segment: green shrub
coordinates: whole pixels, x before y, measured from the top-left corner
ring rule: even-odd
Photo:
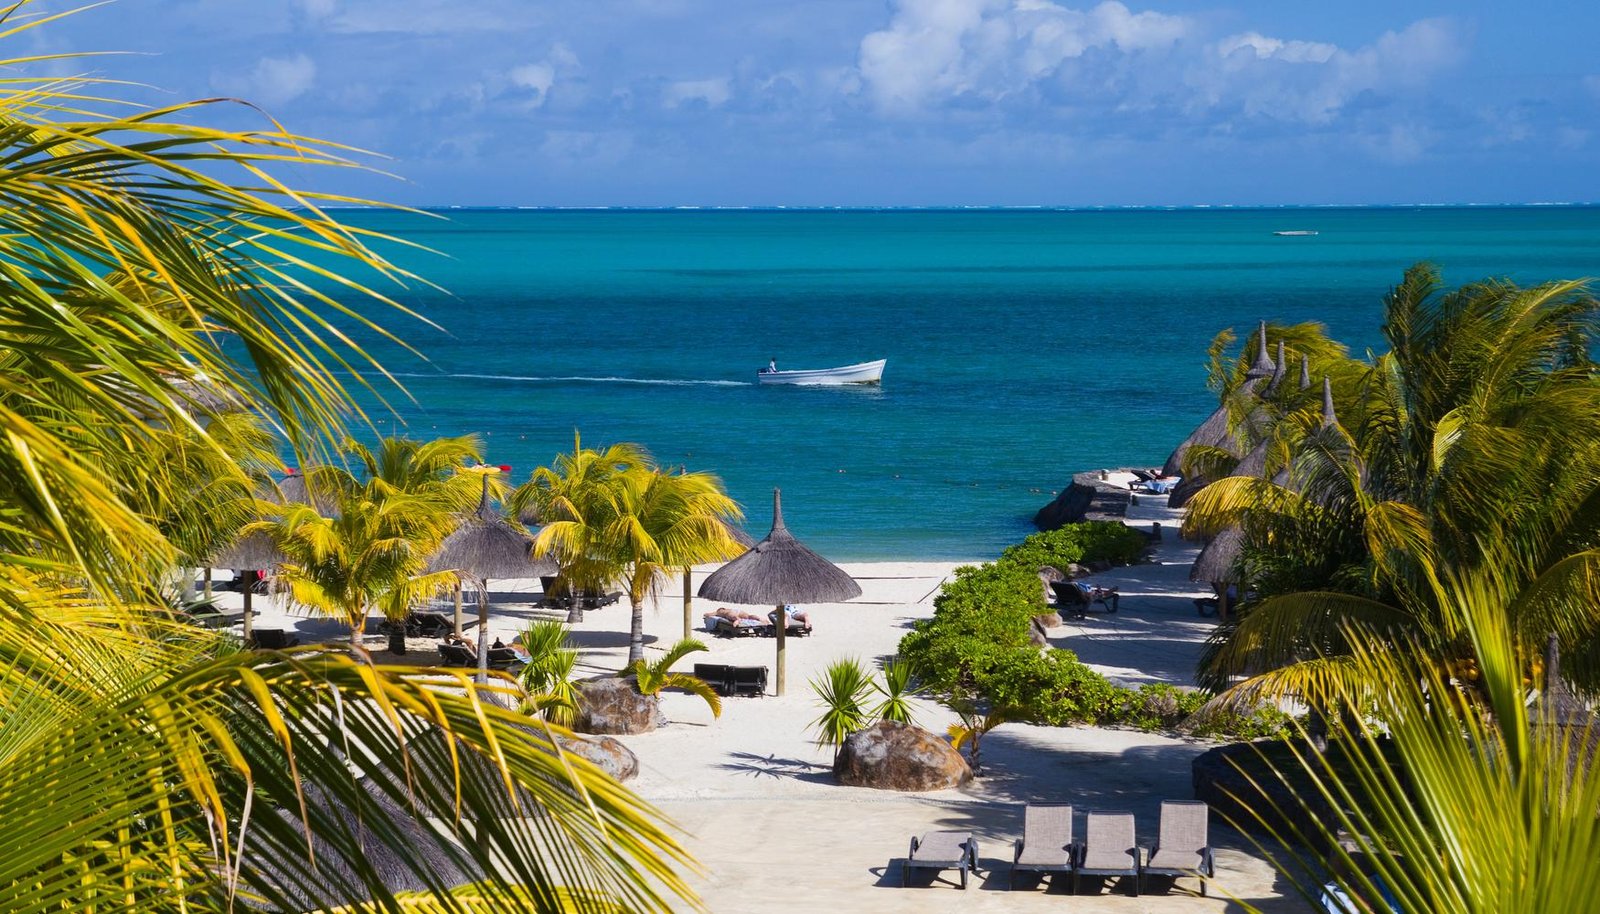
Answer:
[[[1118,565],[1132,564],[1140,559],[1149,544],[1144,534],[1119,522],[1088,521],[1030,535],[1022,542],[1005,549],[998,564],[1017,565],[1035,573],[1040,567],[1051,566],[1064,570],[1068,564],[1098,561],[1105,561]]]

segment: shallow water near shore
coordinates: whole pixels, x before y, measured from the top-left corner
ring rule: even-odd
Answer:
[[[450,293],[411,288],[397,297],[446,332],[389,317],[384,322],[428,356],[426,363],[377,343],[372,347],[418,401],[396,404],[404,429],[377,410],[380,428],[420,437],[477,432],[486,437],[490,462],[512,464],[516,481],[570,446],[576,428],[586,444],[641,442],[664,463],[718,473],[749,514],[746,526],[759,538],[770,524],[771,487],[783,487],[786,521],[805,542],[834,560],[987,558],[1031,531],[1030,516],[1083,468],[1155,464],[1215,405],[1203,369],[1206,344],[1224,326],[1246,331],[1259,319],[1323,322],[1356,352],[1380,348],[1381,297],[1411,262],[1434,260],[1452,284],[1495,274],[1525,284],[1600,274],[1600,209],[1578,207],[1052,211],[586,211],[448,210],[441,218],[347,210],[341,218],[441,252],[386,251]],[[758,387],[754,372],[774,356],[783,368],[815,368],[888,358],[882,388]],[[1317,231],[1316,236],[1276,236],[1287,229]]]

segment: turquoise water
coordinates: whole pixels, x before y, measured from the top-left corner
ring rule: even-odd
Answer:
[[[396,258],[450,291],[409,290],[399,297],[446,331],[386,320],[427,355],[427,363],[378,347],[419,403],[398,410],[413,436],[481,432],[492,462],[512,464],[516,480],[570,446],[575,427],[588,444],[627,440],[645,444],[663,463],[719,473],[748,511],[747,527],[759,537],[769,525],[771,487],[783,487],[786,520],[800,538],[834,560],[989,557],[1032,530],[1028,518],[1080,469],[1157,463],[1215,404],[1204,384],[1204,348],[1219,328],[1249,329],[1258,320],[1320,320],[1357,352],[1379,345],[1380,297],[1409,263],[1432,259],[1452,283],[1498,274],[1522,283],[1600,274],[1600,208],[1312,209],[1147,211],[447,211],[443,220],[361,211],[344,217],[442,253],[395,252]],[[882,389],[759,387],[753,377],[771,356],[790,369],[889,359]],[[1273,230],[1318,230],[1316,237],[1276,237]]]

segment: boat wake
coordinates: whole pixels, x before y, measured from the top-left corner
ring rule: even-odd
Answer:
[[[497,374],[463,373],[397,373],[393,376],[401,378],[446,378],[509,381],[527,383],[595,383],[664,386],[710,386],[723,387],[754,386],[749,382],[726,380],[670,379],[638,378],[615,376],[528,376]]]

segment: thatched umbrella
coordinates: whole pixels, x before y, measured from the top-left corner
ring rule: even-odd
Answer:
[[[683,596],[684,638],[690,638],[693,629],[692,608],[692,566],[684,566],[683,571]],[[748,533],[738,526],[722,521],[728,536],[742,548],[747,551],[756,545],[756,541]]]
[[[482,468],[482,494],[476,511],[445,539],[429,562],[429,571],[454,570],[473,579],[478,591],[480,633],[478,639],[479,672],[486,677],[488,644],[487,631],[489,609],[487,583],[490,578],[522,578],[554,573],[556,563],[549,558],[537,559],[532,554],[534,539],[526,531],[515,525],[493,509],[489,491],[489,475],[498,468]],[[458,602],[455,624],[459,634],[461,624]]]
[[[767,537],[708,577],[699,588],[699,595],[708,599],[739,604],[776,606],[776,694],[783,695],[785,690],[785,636],[787,619],[783,608],[786,604],[841,602],[860,596],[863,591],[850,575],[801,544],[786,528],[781,511],[781,492],[775,488],[773,526]]]
[[[1228,584],[1238,584],[1237,564],[1243,550],[1243,530],[1235,525],[1224,530],[1206,544],[1193,563],[1189,576],[1191,581],[1209,583],[1218,596],[1219,619],[1225,619],[1228,611]]]
[[[1308,355],[1302,354],[1300,370],[1300,378],[1299,387],[1303,390],[1308,389],[1311,385],[1311,381]]]
[[[232,569],[242,581],[241,572],[246,570],[255,571],[266,569],[283,562],[286,558],[270,535],[263,531],[256,531],[242,537],[211,559],[211,566]],[[253,638],[253,612],[252,601],[254,581],[243,582],[242,591],[243,595],[242,638],[247,643]]]

